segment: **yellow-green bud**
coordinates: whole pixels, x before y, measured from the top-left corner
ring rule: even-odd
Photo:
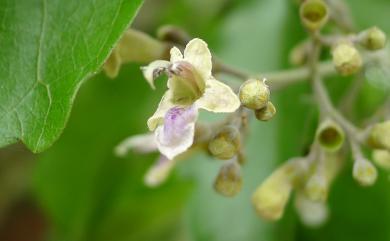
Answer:
[[[276,109],[274,105],[269,101],[266,105],[266,106],[260,109],[256,110],[255,111],[255,115],[258,120],[263,121],[267,121],[273,118],[273,117],[276,113]]]
[[[239,97],[242,104],[246,107],[253,110],[260,109],[266,106],[266,105],[269,100],[270,96],[270,92],[269,88],[264,82],[264,81],[257,79],[249,79],[241,85],[239,93]]]
[[[371,129],[370,134],[368,141],[369,145],[374,148],[379,149],[385,149],[389,151],[390,151],[390,120],[385,122],[374,125]]]
[[[109,57],[106,60],[103,66],[103,69],[105,73],[108,77],[112,79],[116,77],[117,77],[118,74],[121,66],[121,61],[122,63],[118,50],[115,48],[114,48],[111,53]]]
[[[242,183],[242,179],[240,171],[240,167],[238,163],[236,161],[225,163],[221,168],[215,180],[214,185],[214,189],[220,194],[227,197],[232,197],[236,195],[241,191]]]
[[[376,149],[378,150],[374,150],[372,154],[373,161],[380,167],[387,170],[390,170],[390,152],[386,150],[384,150]]]
[[[317,164],[314,168],[312,176],[308,180],[305,187],[305,193],[308,198],[313,201],[318,201],[325,202],[327,198],[329,192],[329,188],[332,181],[340,170],[344,159],[339,153],[321,152],[320,158],[317,162]]]
[[[315,201],[324,201],[327,199],[328,191],[328,182],[325,177],[323,173],[319,173],[317,172],[312,175],[309,179],[305,187],[305,193],[310,200]]]
[[[329,17],[329,10],[325,2],[321,0],[306,0],[301,4],[300,11],[300,17],[303,24],[308,30],[313,31],[321,29],[327,22]]]
[[[121,64],[131,62],[144,63],[151,62],[157,59],[163,59],[168,58],[169,51],[169,47],[164,43],[157,40],[142,32],[132,29],[128,29],[123,35],[115,47],[103,66],[103,69],[109,78],[115,78],[118,74]]]
[[[386,34],[380,29],[376,27],[371,28],[364,31],[359,34],[358,39],[359,43],[364,47],[369,50],[376,50],[384,48],[386,43]]]
[[[222,127],[217,133],[214,137],[209,143],[208,147],[209,151],[215,158],[225,160],[232,159],[238,152],[240,148],[240,133],[238,129],[234,126],[230,125]]]
[[[307,46],[308,46],[307,41],[306,41],[299,44],[292,49],[289,55],[289,61],[292,65],[299,66],[304,64],[307,60],[308,55],[308,51]]]
[[[334,152],[340,149],[344,143],[345,137],[344,131],[342,129],[337,123],[329,119],[327,119],[321,123],[318,128],[316,132],[316,137],[321,147],[330,152]]]
[[[289,161],[280,167],[276,170],[257,188],[252,197],[252,202],[258,215],[259,215],[265,219],[274,221],[280,219],[284,212],[285,207],[289,199],[292,190],[295,177],[299,171],[299,161]]]
[[[156,162],[154,165],[149,168],[144,177],[144,182],[147,186],[152,187],[156,187],[160,185],[166,181],[170,174],[172,170],[175,166],[177,162],[177,160],[170,160],[166,159],[166,157],[161,156]]]
[[[316,228],[314,227],[319,227],[325,223],[327,221],[329,214],[328,208],[324,202],[316,202],[309,199],[304,196],[306,195],[301,194],[297,194],[295,198],[295,207],[300,218],[303,224],[307,225],[305,226]]]
[[[369,186],[373,185],[376,181],[377,177],[377,171],[374,165],[369,161],[365,159],[361,158],[360,159],[356,159],[354,162],[353,169],[353,176],[355,180],[359,182],[362,186]]]
[[[357,72],[361,69],[362,65],[362,59],[358,50],[354,47],[352,43],[348,42],[340,42],[334,47],[332,51],[333,63],[336,69],[340,74],[345,76],[353,74]]]
[[[118,43],[117,47],[119,51],[123,63],[130,62],[144,63],[148,63],[153,61],[157,59],[167,59],[169,56],[169,52],[170,46],[162,42],[155,39],[148,35],[143,32],[133,29],[127,29]]]

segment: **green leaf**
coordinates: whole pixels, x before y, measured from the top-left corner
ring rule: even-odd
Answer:
[[[0,88],[0,147],[15,142],[19,139],[35,152],[39,152],[49,147],[60,135],[68,118],[77,91],[82,83],[96,72],[102,64],[113,46],[134,16],[142,0],[49,0],[0,0],[0,17],[1,21],[0,32],[0,75],[1,79]]]

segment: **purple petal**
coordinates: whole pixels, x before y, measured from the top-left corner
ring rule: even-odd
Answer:
[[[165,155],[170,159],[172,159],[179,154],[185,151],[192,145],[194,136],[195,124],[197,117],[198,112],[196,106],[191,106],[189,107],[174,107],[168,110],[165,116],[164,120],[164,124],[156,129],[156,139],[158,147],[161,153]]]

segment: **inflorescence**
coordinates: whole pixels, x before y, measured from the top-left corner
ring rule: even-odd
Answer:
[[[167,90],[163,96],[155,112],[146,123],[151,133],[129,137],[115,148],[116,155],[123,156],[130,150],[145,153],[158,151],[161,155],[145,176],[145,183],[149,186],[157,186],[164,182],[178,161],[197,151],[203,151],[217,159],[224,161],[213,185],[216,192],[227,197],[233,197],[239,193],[242,185],[241,168],[245,163],[243,142],[252,116],[261,121],[269,121],[276,113],[276,109],[271,100],[271,92],[294,83],[307,79],[311,85],[319,110],[319,123],[309,153],[304,156],[289,159],[266,178],[253,193],[252,201],[256,211],[261,217],[270,220],[277,220],[281,218],[292,191],[296,192],[294,204],[300,217],[305,224],[315,226],[322,224],[326,220],[328,213],[326,202],[332,181],[337,175],[344,164],[349,149],[353,160],[353,177],[361,186],[370,186],[374,184],[378,176],[376,166],[363,155],[363,148],[372,149],[372,158],[377,166],[390,170],[390,100],[385,104],[375,121],[362,128],[358,127],[344,116],[332,103],[322,80],[328,76],[338,74],[344,76],[354,75],[359,76],[368,64],[382,63],[388,61],[383,53],[386,42],[386,36],[377,26],[354,34],[352,25],[348,18],[339,16],[344,10],[331,1],[319,0],[305,0],[300,3],[300,16],[302,24],[307,30],[308,37],[291,50],[290,58],[291,64],[303,66],[296,69],[261,75],[250,75],[225,64],[211,55],[206,43],[199,38],[191,39],[183,30],[170,26],[161,28],[156,39],[133,29],[129,29],[115,48],[103,67],[106,74],[112,78],[116,77],[123,63],[131,62],[150,63],[141,69],[145,78],[152,88],[155,88],[154,81],[163,74],[168,77]],[[199,109],[217,113],[229,113],[224,120],[211,123],[197,122]],[[214,78],[214,74],[225,73],[244,81],[238,90]],[[331,61],[320,62],[320,57],[323,50],[328,50],[332,57]],[[328,25],[331,20],[336,31],[324,35],[321,30]]]

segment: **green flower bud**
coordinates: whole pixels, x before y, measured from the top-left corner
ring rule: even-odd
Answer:
[[[103,69],[109,78],[115,78],[118,74],[121,65],[125,63],[131,62],[144,63],[151,62],[157,59],[164,59],[168,58],[169,50],[169,46],[157,40],[142,32],[132,29],[128,29],[123,35],[115,47],[103,66]]]
[[[389,151],[390,151],[390,121],[385,121],[387,122],[380,123],[373,126],[370,131],[370,135],[368,140],[368,144],[372,147],[378,149],[385,149]]]
[[[305,193],[308,198],[313,201],[319,202],[325,202],[327,198],[329,191],[330,186],[332,181],[340,170],[344,159],[343,156],[338,153],[321,152],[320,158],[314,168],[312,176],[308,180],[305,186]]]
[[[359,43],[364,47],[369,50],[376,50],[384,48],[386,43],[386,34],[380,29],[376,27],[373,27],[369,29],[364,31],[359,34],[358,39]]]
[[[354,161],[353,170],[353,176],[355,180],[359,182],[362,186],[369,186],[373,185],[376,181],[377,177],[377,171],[374,165],[369,161],[365,159],[361,158]]]
[[[329,216],[329,212],[328,208],[324,202],[316,202],[309,199],[304,196],[306,195],[301,194],[297,194],[295,198],[295,207],[300,218],[303,224],[309,227],[313,228],[322,226],[327,220]]]
[[[292,65],[297,66],[303,65],[307,60],[308,54],[308,46],[307,41],[304,41],[296,46],[292,49],[289,55],[289,61]]]
[[[168,68],[170,79],[169,85],[172,90],[172,103],[179,105],[190,105],[202,96],[205,90],[205,81],[191,64],[185,61],[176,61],[175,63],[171,64]]]
[[[321,147],[330,152],[334,152],[340,149],[344,143],[345,137],[344,131],[342,129],[337,123],[329,119],[327,119],[321,123],[318,128],[316,133],[316,137]]]
[[[252,202],[258,215],[268,220],[274,221],[280,219],[284,212],[285,207],[289,199],[293,186],[294,180],[301,170],[299,164],[300,166],[300,159],[296,159],[288,162],[284,164],[276,170],[257,188],[252,197]]]
[[[242,179],[240,171],[240,166],[236,161],[232,161],[232,162],[225,163],[220,169],[220,170],[215,180],[214,185],[214,189],[220,194],[227,197],[232,197],[236,195],[241,191],[242,183]]]
[[[303,24],[308,30],[313,31],[321,29],[327,22],[329,17],[329,10],[325,2],[321,0],[306,0],[301,4],[300,11],[300,17]]]
[[[273,117],[276,113],[276,109],[274,105],[273,105],[271,101],[267,102],[266,106],[260,109],[256,110],[255,111],[255,115],[258,120],[263,121],[267,121],[273,118]]]
[[[327,199],[328,191],[328,182],[323,174],[324,173],[319,173],[317,172],[312,175],[309,179],[305,187],[305,193],[310,200],[315,201],[324,201]]]
[[[390,152],[386,150],[382,150],[379,149],[375,150],[374,150],[372,154],[373,160],[375,163],[376,164],[380,167],[387,170],[390,170]]]
[[[222,127],[223,128],[217,132],[217,133],[214,137],[209,143],[208,147],[209,151],[214,157],[218,159],[225,160],[232,159],[238,152],[240,148],[240,134],[239,130],[235,127],[231,125],[230,125]]]
[[[270,95],[270,91],[268,86],[263,81],[256,79],[249,79],[241,85],[239,93],[239,97],[242,104],[246,107],[253,110],[260,109],[266,106],[267,102],[269,101]]]
[[[117,77],[118,74],[121,66],[121,62],[122,62],[118,51],[117,49],[113,49],[110,55],[105,62],[103,66],[103,69],[105,73],[108,77],[112,79]]]
[[[352,43],[348,42],[341,42],[334,47],[332,51],[333,63],[336,69],[340,74],[345,76],[353,74],[357,72],[361,69],[362,65],[362,59],[358,51],[353,45]]]

